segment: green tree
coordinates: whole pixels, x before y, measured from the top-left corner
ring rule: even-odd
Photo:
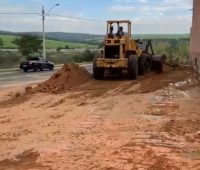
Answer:
[[[90,51],[92,50],[86,49],[82,54],[82,56],[81,56],[84,62],[85,60],[87,62],[88,61],[92,61],[94,57],[95,53],[94,55],[94,52]]]
[[[37,37],[32,36],[28,35],[25,35],[19,38],[17,38],[12,42],[18,46],[18,49],[22,55],[27,57],[28,59],[32,54],[37,53],[39,53],[39,50],[42,49],[42,40]]]
[[[69,49],[69,45],[65,45],[65,49]]]
[[[56,50],[58,52],[60,52],[62,49],[62,47],[57,47]]]
[[[3,45],[3,41],[1,37],[0,39],[0,47],[4,46]]]

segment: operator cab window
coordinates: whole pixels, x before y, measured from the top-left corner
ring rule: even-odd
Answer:
[[[124,34],[121,36],[125,36],[128,35],[128,28],[127,24],[121,24],[123,23],[119,24],[119,31],[120,31]]]
[[[108,36],[107,34],[108,38],[122,37],[128,35],[128,29],[127,24],[121,24],[123,23],[116,24],[118,23],[111,23],[113,24],[109,24],[108,31]]]

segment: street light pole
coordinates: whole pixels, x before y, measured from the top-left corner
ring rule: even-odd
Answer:
[[[43,36],[42,34],[43,38],[43,58],[46,59],[46,42],[45,27],[45,19],[46,15],[49,15],[50,11],[55,7],[61,5],[57,3],[58,4],[53,5],[46,14],[45,11],[44,5],[42,8],[42,32]]]
[[[46,43],[45,30],[45,10],[43,5],[42,12],[42,25],[43,39],[43,58],[46,59]]]

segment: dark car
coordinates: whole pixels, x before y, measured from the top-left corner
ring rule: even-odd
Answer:
[[[20,69],[24,70],[24,72],[29,72],[27,71],[32,70],[36,72],[38,70],[42,71],[45,70],[53,70],[54,68],[54,63],[51,62],[43,58],[37,57],[33,57],[28,60],[20,63]]]

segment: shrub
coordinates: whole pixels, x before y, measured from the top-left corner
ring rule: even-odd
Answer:
[[[20,62],[20,60],[24,57],[18,52],[4,51],[0,51],[0,68],[9,68],[18,67]]]

